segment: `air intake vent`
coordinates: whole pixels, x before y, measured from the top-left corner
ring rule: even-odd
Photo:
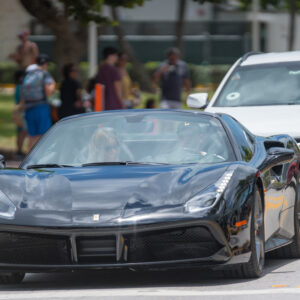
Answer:
[[[115,236],[99,237],[94,238],[88,237],[89,238],[83,237],[77,238],[77,244],[78,262],[81,263],[116,263],[116,240]]]
[[[280,147],[284,148],[284,144],[282,142],[278,141],[268,140],[269,141],[265,141],[264,144],[266,151],[271,148],[274,147]]]

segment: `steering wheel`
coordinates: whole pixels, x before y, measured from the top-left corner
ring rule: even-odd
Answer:
[[[120,150],[120,160],[123,161],[135,161],[134,155],[132,153],[128,147],[128,146],[123,143],[121,143],[120,148],[121,152]]]

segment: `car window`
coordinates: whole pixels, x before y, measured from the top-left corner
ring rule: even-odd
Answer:
[[[261,65],[243,66],[237,67],[228,80],[224,88],[216,101],[213,105],[223,107],[246,106],[277,105],[281,105],[300,104],[300,64],[297,62],[290,62],[286,63],[266,64]]]
[[[63,121],[54,126],[46,136],[42,139],[34,150],[25,161],[24,166],[34,164],[59,164],[76,166],[89,163],[130,161],[135,162],[176,164],[195,163],[213,163],[235,160],[234,154],[226,133],[220,121],[214,117],[197,114],[164,112],[160,111],[151,113],[138,111],[130,113],[126,112],[101,114],[101,115],[79,118],[75,118]]]
[[[255,147],[255,143],[254,138],[248,130],[243,127],[240,123],[231,117],[227,115],[222,115],[222,117],[226,122],[230,129],[238,145],[238,146],[242,159],[247,162],[251,160],[253,156]]]

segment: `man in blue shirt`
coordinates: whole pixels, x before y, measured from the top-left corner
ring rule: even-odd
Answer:
[[[29,151],[32,147],[45,132],[51,127],[52,123],[51,116],[50,107],[47,101],[48,97],[54,92],[55,88],[55,81],[47,71],[48,67],[49,57],[45,54],[39,56],[37,60],[37,68],[31,71],[27,72],[24,78],[21,88],[21,96],[22,102],[25,108],[25,118],[27,126],[29,137]]]

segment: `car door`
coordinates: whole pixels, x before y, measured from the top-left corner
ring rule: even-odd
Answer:
[[[264,202],[265,212],[265,240],[269,239],[274,233],[279,230],[280,226],[280,220],[282,208],[286,204],[284,200],[283,194],[283,190],[285,185],[284,178],[276,173],[276,169],[273,170],[264,168],[260,170],[261,172],[261,177],[263,181],[264,189]],[[262,159],[265,155],[265,149],[263,149],[264,153],[253,155],[258,151],[263,151],[260,149],[256,149],[255,142],[255,137],[237,121],[230,116],[224,114],[222,117],[230,128],[238,147],[239,153],[240,151],[241,160],[246,162],[251,163],[252,159],[253,158],[258,156]],[[252,162],[254,167],[260,164],[256,162]]]

